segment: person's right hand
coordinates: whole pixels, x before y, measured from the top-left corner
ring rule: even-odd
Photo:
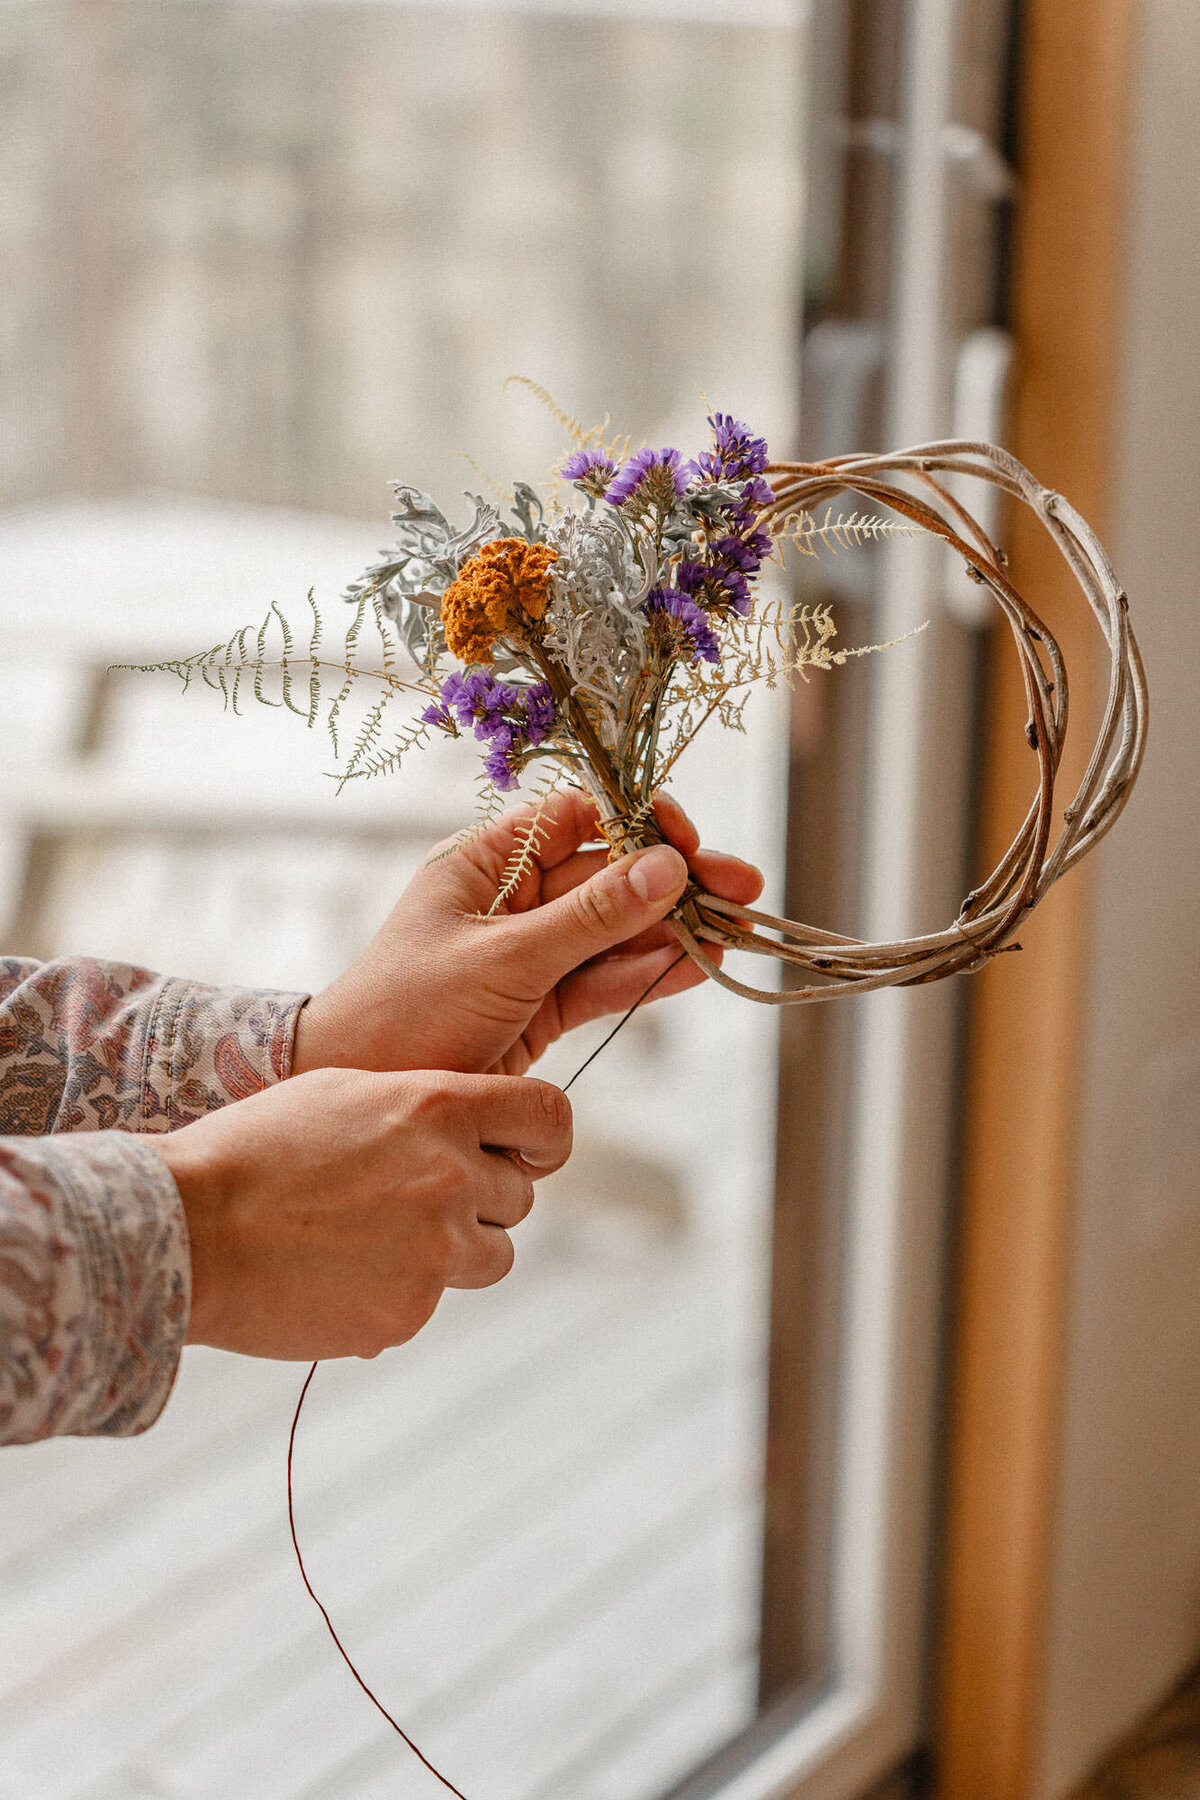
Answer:
[[[502,1279],[513,1263],[509,1232],[533,1205],[532,1181],[563,1165],[571,1148],[571,1107],[560,1089],[534,1078],[419,1071],[392,1075],[331,1068],[303,1074],[153,1140],[180,1188],[191,1241],[193,1297],[188,1340],[253,1355],[289,1359],[371,1356],[410,1338],[428,1321],[446,1287],[481,1288]]]

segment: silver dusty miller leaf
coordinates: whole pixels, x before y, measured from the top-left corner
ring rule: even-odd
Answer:
[[[348,587],[343,598],[355,605],[366,596],[378,597],[384,614],[395,623],[400,640],[418,665],[428,668],[445,647],[438,614],[441,597],[456,577],[461,567],[482,545],[501,535],[500,513],[479,495],[465,495],[475,506],[474,517],[466,528],[457,532],[431,498],[422,491],[402,483],[392,483],[396,506],[390,517],[398,541]]]

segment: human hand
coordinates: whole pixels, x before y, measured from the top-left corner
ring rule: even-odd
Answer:
[[[544,835],[531,867],[496,917],[483,919],[499,888],[524,808],[505,815],[472,843],[420,869],[376,937],[346,973],[309,1002],[299,1016],[293,1066],[298,1070],[337,1066],[383,1069],[439,1068],[521,1075],[562,1032],[632,1005],[680,954],[677,942],[665,921],[692,874],[711,893],[747,905],[763,889],[760,873],[740,859],[700,849],[698,835],[678,804],[664,795],[656,803],[656,819],[669,843],[608,863],[606,848],[584,848],[598,836],[594,806],[578,789],[556,795],[543,815]],[[654,998],[680,993],[705,979],[686,959],[657,986]]]
[[[191,1243],[193,1295],[188,1340],[247,1354],[288,1359],[370,1356],[410,1338],[429,1320],[445,1287],[481,1288],[502,1279],[513,1263],[509,1232],[532,1206],[534,1180],[561,1166],[571,1150],[571,1106],[559,1089],[539,1080],[450,1073],[385,1074],[328,1069],[303,1075],[209,1114],[185,1128],[146,1140],[163,1156],[180,1190]]]

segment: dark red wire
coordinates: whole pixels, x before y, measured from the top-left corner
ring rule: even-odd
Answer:
[[[306,1590],[320,1612],[335,1646],[357,1684],[382,1716],[427,1770],[458,1800],[467,1800],[460,1790],[436,1768],[388,1711],[360,1674],[341,1641],[325,1606],[316,1593],[308,1576],[296,1531],[293,1485],[293,1464],[296,1433],[303,1405],[319,1363],[313,1362],[304,1381],[296,1406],[289,1435],[287,1457],[287,1496],[289,1528],[297,1564]],[[686,951],[682,953],[652,982],[568,1080],[563,1091],[567,1091],[651,994],[685,957]]]

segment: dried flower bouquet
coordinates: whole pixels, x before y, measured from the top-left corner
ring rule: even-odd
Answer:
[[[940,442],[884,456],[847,456],[812,464],[771,462],[765,441],[726,413],[710,415],[710,444],[692,461],[674,447],[632,450],[555,413],[573,440],[549,506],[524,482],[509,499],[510,521],[477,495],[473,520],[458,531],[425,493],[396,483],[395,544],[346,593],[355,610],[339,661],[323,658],[318,611],[306,656],[277,607],[261,626],[197,656],[154,666],[216,686],[235,708],[247,679],[257,698],[327,724],[336,753],[342,712],[361,681],[377,685],[340,782],[386,773],[435,732],[474,736],[483,746],[481,819],[456,842],[464,843],[485,826],[523,776],[535,793],[494,905],[501,906],[537,852],[547,798],[566,782],[589,791],[613,855],[658,839],[652,801],[699,730],[712,719],[739,728],[749,690],[835,667],[865,651],[837,649],[829,610],[754,600],[762,566],[789,546],[802,552],[930,532],[950,546],[994,596],[1013,634],[1028,701],[1027,738],[1038,759],[1037,792],[1009,850],[944,931],[894,943],[870,943],[752,910],[689,887],[670,921],[682,947],[711,978],[745,997],[773,1004],[809,1001],[978,968],[1003,946],[1047,889],[1113,825],[1136,778],[1145,745],[1146,684],[1125,601],[1102,547],[1079,514],[1006,453],[984,443]],[[1102,630],[1111,667],[1107,702],[1088,769],[1055,834],[1055,787],[1069,714],[1067,674],[1055,639],[1011,583],[1002,554],[946,483],[975,475],[1032,508],[1059,546]],[[708,943],[769,956],[803,971],[803,984],[780,991],[747,985],[716,965]],[[414,694],[423,706],[402,730],[387,737],[393,702]],[[378,635],[378,666],[358,661],[364,628]],[[415,679],[397,667],[396,636],[417,665]],[[272,702],[264,682],[278,673],[281,698]],[[300,672],[307,678],[307,704],[295,698]],[[283,640],[278,656],[268,653],[272,628]],[[853,510],[833,511],[840,496],[853,498]]]

